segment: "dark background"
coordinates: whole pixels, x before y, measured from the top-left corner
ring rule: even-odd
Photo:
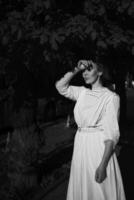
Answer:
[[[130,0],[70,0],[66,1],[50,0],[0,0],[0,120],[1,152],[1,178],[1,186],[0,191],[3,199],[18,198],[18,199],[29,198],[28,195],[32,194],[33,188],[40,188],[41,183],[45,190],[47,185],[51,178],[56,167],[52,169],[50,175],[47,170],[51,165],[55,166],[55,153],[62,153],[67,150],[67,159],[63,159],[60,166],[70,160],[72,150],[65,149],[65,144],[72,144],[74,132],[76,127],[73,118],[72,111],[74,104],[58,94],[55,88],[55,82],[67,72],[76,66],[79,59],[88,59],[92,58],[97,54],[103,58],[108,69],[110,83],[114,85],[115,91],[119,94],[121,101],[121,108],[119,125],[121,133],[120,142],[121,147],[132,146],[133,140],[132,134],[133,130],[133,101],[134,53],[134,2]],[[55,143],[56,139],[52,133],[56,132],[60,134],[60,130],[64,131],[64,125],[70,128],[65,131],[71,131],[71,135],[67,141],[65,135],[62,139],[63,146],[57,147]],[[84,84],[80,76],[77,76],[72,83],[78,85]],[[49,151],[48,157],[48,141],[52,141],[53,151]],[[45,159],[50,158],[46,171],[44,173]],[[47,130],[51,137],[47,140]],[[61,169],[57,173],[60,177]],[[59,125],[53,129],[54,124]],[[67,119],[70,119],[68,126]],[[49,126],[49,130],[45,128]]]

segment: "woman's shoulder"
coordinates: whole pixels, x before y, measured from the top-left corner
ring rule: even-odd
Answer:
[[[116,99],[120,99],[119,95],[114,91],[109,89],[108,87],[106,90],[106,93],[105,94],[108,100]]]
[[[78,86],[80,91],[83,92],[81,91],[86,91],[88,89],[84,86]]]

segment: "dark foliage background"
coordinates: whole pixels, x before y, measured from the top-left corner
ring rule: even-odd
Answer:
[[[133,60],[134,49],[133,45],[134,41],[133,21],[134,15],[134,5],[133,1],[122,0],[124,1],[106,0],[102,1],[98,0],[92,1],[93,0],[77,1],[71,0],[67,2],[52,0],[24,0],[4,1],[0,0],[0,5],[0,33],[1,39],[0,72],[2,84],[1,83],[1,88],[4,92],[3,96],[11,86],[14,92],[13,99],[14,108],[19,109],[27,98],[28,99],[30,95],[35,99],[42,97],[48,97],[57,96],[54,85],[56,80],[66,71],[74,67],[79,59],[86,57],[91,57],[97,52],[102,53],[106,56],[107,64],[113,77],[113,81],[116,82],[118,94],[125,96],[124,87],[124,80],[127,72],[129,71],[133,74]],[[119,79],[115,80],[117,76]]]
[[[14,172],[17,178],[18,169],[33,166],[33,161],[37,164],[39,159],[38,155],[40,151],[41,144],[44,144],[45,139],[40,140],[40,124],[50,121],[55,120],[68,114],[70,102],[61,97],[57,92],[55,88],[55,82],[67,71],[72,69],[76,66],[78,59],[92,58],[95,54],[102,55],[105,59],[106,64],[110,73],[111,82],[115,84],[116,92],[120,95],[121,99],[120,128],[123,133],[126,122],[126,107],[127,100],[126,95],[125,82],[128,72],[133,78],[134,74],[133,66],[134,62],[134,2],[130,0],[70,0],[66,1],[50,0],[0,0],[0,108],[1,112],[0,117],[1,136],[8,132],[9,134],[7,140],[6,152],[12,161],[12,165],[7,163],[9,170],[8,177],[11,181],[11,186],[14,188],[18,182],[13,182],[11,174],[11,165],[15,170],[18,165],[17,171]],[[26,154],[21,156],[24,149],[30,152],[34,149],[35,154]],[[81,77],[77,77],[74,81],[75,84],[82,84]],[[15,144],[15,152],[21,152],[17,156],[12,149]],[[25,155],[28,155],[27,162],[24,162]],[[12,141],[18,141],[19,136],[19,145]],[[18,164],[17,157],[21,158]],[[22,175],[21,169],[18,173]],[[23,137],[27,135],[30,137]],[[33,183],[36,182],[34,178]]]

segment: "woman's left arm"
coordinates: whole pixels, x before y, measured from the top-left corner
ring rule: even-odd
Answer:
[[[103,156],[101,162],[96,171],[95,178],[96,182],[100,183],[104,181],[107,176],[106,170],[107,168],[107,166],[112,155],[114,151],[113,146],[113,141],[111,140],[107,140],[105,143],[105,148]]]
[[[103,182],[105,179],[107,175],[106,172],[107,166],[111,157],[115,150],[116,145],[119,139],[119,135],[120,135],[119,131],[119,127],[118,123],[120,110],[120,99],[118,95],[113,95],[110,99],[107,105],[106,112],[104,118],[104,138],[105,147],[101,162],[100,163],[96,171],[95,178],[95,180],[99,183]]]
[[[114,152],[114,148],[113,147],[114,145],[112,140],[107,140],[105,143],[105,148],[103,156],[101,161],[100,166],[102,166],[106,168],[111,157]]]

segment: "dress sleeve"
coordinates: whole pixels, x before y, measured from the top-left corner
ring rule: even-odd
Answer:
[[[104,142],[108,140],[112,140],[114,145],[114,149],[115,147],[118,142],[120,135],[119,125],[118,120],[119,122],[120,106],[120,99],[119,95],[115,94],[113,94],[110,98],[106,106],[106,110],[105,111],[103,123],[104,131]]]
[[[67,98],[68,98],[72,100],[77,101],[78,98],[80,94],[84,87],[82,86],[83,87],[79,86],[75,86],[69,85],[68,81],[70,77],[70,75],[68,72],[65,76],[58,81],[56,83],[56,88],[60,94]]]

